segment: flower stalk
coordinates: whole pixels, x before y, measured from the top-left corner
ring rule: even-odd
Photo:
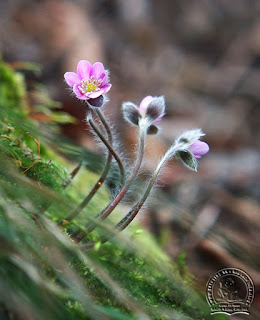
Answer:
[[[169,149],[159,163],[154,172],[144,193],[140,200],[137,203],[129,212],[115,227],[121,231],[125,229],[133,220],[136,216],[142,207],[149,196],[151,191],[153,188],[156,182],[161,171],[161,170],[168,161],[173,158],[178,151],[179,149],[179,145],[175,145]]]
[[[80,213],[87,205],[99,189],[103,184],[106,178],[110,168],[112,158],[112,154],[109,149],[105,167],[102,174],[93,187],[89,193],[76,209],[64,220],[69,221],[70,221],[77,217]],[[93,128],[96,133],[96,129],[101,135],[101,133],[97,127],[96,127],[93,122],[91,126]],[[110,134],[108,138],[112,143],[112,135]]]
[[[118,224],[114,227],[120,231],[122,231],[132,222],[139,212],[143,206],[150,194],[150,193],[154,186],[162,169],[170,159],[172,159],[180,149],[179,145],[175,145],[169,149],[159,163],[156,168],[143,195],[140,199],[134,206],[126,215],[125,217],[118,222]],[[81,246],[82,249],[90,249],[94,247],[95,243],[90,242]],[[101,242],[102,244],[110,240],[112,238],[106,237],[102,237]]]
[[[113,156],[119,165],[121,173],[121,184],[123,184],[125,177],[124,168],[120,158],[117,154],[112,145],[113,143],[113,138],[112,133],[101,111],[97,109],[97,113],[108,134],[108,141],[106,138],[101,131],[100,131],[91,118],[88,118],[88,122],[91,127],[108,149],[108,154],[105,167],[101,176],[93,187],[90,192],[80,204],[65,220],[70,221],[77,217],[80,212],[84,209],[96,193],[103,184],[108,174],[110,168],[112,157]],[[74,236],[78,234],[77,232]]]
[[[81,160],[78,164],[69,175],[67,179],[64,182],[62,186],[65,190],[79,171],[82,165],[82,161]]]
[[[122,200],[129,189],[133,181],[136,177],[138,173],[141,166],[144,154],[144,152],[147,129],[146,121],[142,121],[142,122],[139,127],[139,137],[138,152],[136,161],[131,174],[127,180],[124,186],[120,191],[116,197],[110,203],[96,218],[102,220],[106,219],[112,212]],[[96,224],[92,224],[88,226],[87,225],[87,230],[79,234],[76,239],[76,242],[80,242],[87,234],[91,232],[96,228]]]
[[[141,126],[140,128],[139,139],[139,143],[137,159],[131,174],[128,179],[124,186],[121,190],[116,197],[108,206],[98,217],[102,220],[103,220],[109,216],[109,215],[116,207],[121,201],[127,192],[134,179],[135,179],[139,171],[140,167],[142,163],[144,152],[146,133],[146,128]]]
[[[118,164],[120,172],[121,178],[120,184],[123,186],[125,182],[125,171],[124,166],[120,158],[117,154],[113,148],[112,132],[107,122],[103,113],[99,108],[95,108],[95,110],[97,114],[105,128],[110,139],[108,141],[111,145],[112,149],[109,149],[108,145],[106,145],[110,152],[111,152],[115,159]],[[99,136],[100,138],[101,140],[101,136]],[[92,128],[94,129],[93,126]],[[96,130],[95,132],[97,133]],[[102,141],[105,143],[103,140]]]

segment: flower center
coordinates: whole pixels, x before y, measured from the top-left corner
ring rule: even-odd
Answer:
[[[86,95],[91,92],[94,92],[98,90],[102,82],[102,80],[101,79],[97,80],[93,77],[95,76],[91,76],[88,80],[82,79],[81,82],[81,86],[78,87],[82,94]]]

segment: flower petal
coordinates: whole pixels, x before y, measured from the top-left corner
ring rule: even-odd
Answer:
[[[90,92],[87,96],[89,98],[94,99],[92,98],[97,98],[98,97],[104,93],[104,90],[102,89],[99,90],[94,92]]]
[[[153,123],[156,124],[158,124],[162,119],[166,113],[162,113]]]
[[[153,97],[151,96],[146,96],[141,102],[139,106],[139,111],[142,116],[145,116],[146,112],[146,110],[149,104],[153,99]]]
[[[102,93],[106,93],[111,89],[112,85],[113,84],[107,84],[101,87],[101,89],[105,91]]]
[[[103,72],[105,73],[101,74],[100,79],[102,79],[102,86],[107,84],[108,80],[108,73],[107,72]]]
[[[94,76],[96,80],[100,79],[102,74],[106,72],[105,71],[103,64],[100,62],[95,62],[92,67],[90,72],[90,76]]]
[[[78,75],[79,74],[77,74],[73,72],[66,72],[64,75],[65,80],[70,87],[73,87],[75,83],[76,84],[80,84],[80,79]]]
[[[90,78],[90,71],[92,67],[89,61],[85,60],[80,60],[77,66],[77,72],[79,76],[80,79],[84,79],[86,80]]]
[[[78,84],[74,84],[73,89],[73,91],[76,95],[78,99],[85,100],[88,98],[83,94],[82,93],[79,89],[78,86]]]
[[[191,145],[190,145],[188,149],[193,153],[194,157],[198,159],[202,157],[201,156],[205,154],[209,151],[209,147],[208,144],[202,141],[198,140],[197,140]]]

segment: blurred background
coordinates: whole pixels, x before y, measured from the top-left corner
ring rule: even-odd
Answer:
[[[260,302],[259,291],[260,287],[259,258],[260,193],[259,128],[260,111],[259,107],[260,87],[260,0],[126,0],[77,0],[73,1],[57,0],[1,0],[0,5],[0,53],[5,61],[15,64],[25,61],[39,63],[43,72],[37,77],[28,72],[29,81],[41,81],[46,85],[51,97],[63,103],[64,110],[79,119],[77,124],[62,126],[63,133],[84,147],[98,150],[83,121],[85,114],[85,106],[71,96],[62,78],[65,71],[75,71],[79,60],[102,61],[110,71],[112,87],[105,113],[115,124],[115,128],[122,139],[122,148],[133,160],[136,130],[122,122],[121,101],[130,101],[139,104],[145,95],[165,95],[167,112],[162,122],[160,135],[148,138],[144,170],[144,178],[156,166],[157,160],[183,130],[201,127],[206,134],[205,139],[212,150],[200,161],[198,173],[189,172],[180,164],[173,162],[165,169],[161,177],[158,189],[149,205],[139,218],[141,224],[153,232],[164,249],[176,261],[186,260],[187,266],[203,291],[209,277],[223,267],[235,267],[243,269],[253,278],[256,289],[256,297],[252,308],[256,309]],[[239,315],[232,319],[254,319],[249,316]]]

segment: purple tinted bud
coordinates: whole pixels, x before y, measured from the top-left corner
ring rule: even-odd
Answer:
[[[145,118],[145,117],[149,118],[152,122],[152,124],[156,124],[162,119],[165,114],[165,100],[163,96],[158,97],[146,96],[141,102],[139,106],[139,112],[141,116],[141,117]]]
[[[147,134],[156,134],[158,131],[156,124],[162,119],[165,114],[165,100],[163,96],[158,97],[146,96],[141,102],[139,106],[136,105],[131,102],[124,102],[122,106],[123,110],[124,118],[129,122],[135,125],[143,126],[142,125],[147,126]]]

